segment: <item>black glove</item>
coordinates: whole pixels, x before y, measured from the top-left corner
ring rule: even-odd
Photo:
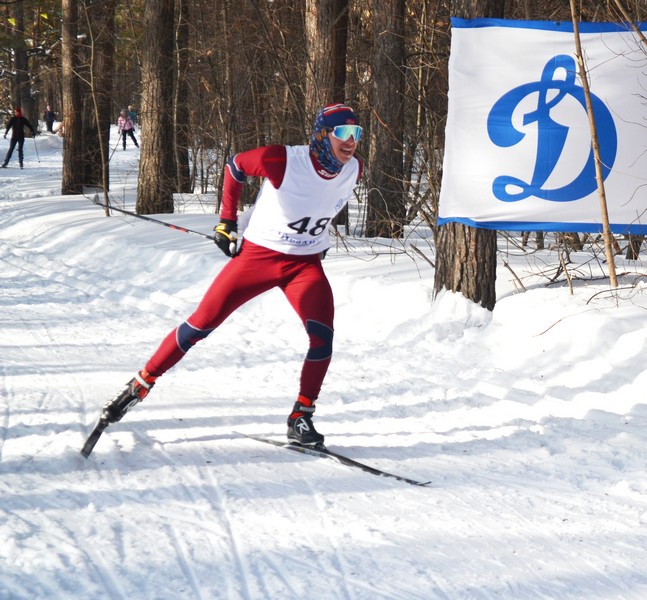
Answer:
[[[231,257],[235,256],[237,253],[237,242],[238,238],[237,233],[237,224],[235,220],[223,219],[214,229],[215,233],[214,238],[215,243],[223,252],[226,256]]]

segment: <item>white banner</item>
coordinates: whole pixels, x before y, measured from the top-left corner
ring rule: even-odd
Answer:
[[[573,29],[571,22],[516,21],[493,19],[466,20],[453,18],[449,78],[449,105],[438,223],[457,221],[471,226],[495,229],[594,232],[602,231],[601,208],[597,186],[591,136],[583,89],[576,62]],[[599,142],[609,219],[613,233],[647,234],[647,48],[629,26],[606,23],[581,23],[580,29],[585,65],[588,72]],[[647,23],[640,23],[640,29],[647,32]]]

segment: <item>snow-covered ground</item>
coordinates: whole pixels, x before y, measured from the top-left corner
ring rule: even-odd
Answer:
[[[360,240],[352,240],[351,250],[333,249],[325,262],[337,304],[335,355],[318,404],[316,422],[329,447],[386,470],[433,483],[425,489],[255,442],[235,434],[239,431],[283,439],[307,339],[281,293],[273,291],[247,304],[163,378],[144,402],[106,432],[87,461],[78,452],[101,407],[144,363],[166,333],[187,317],[226,258],[206,239],[117,213],[109,218],[87,197],[60,196],[62,140],[45,135],[25,143],[25,171],[18,170],[16,157],[0,177],[0,599],[371,599],[644,599],[647,595],[647,264],[618,259],[621,286],[617,291],[596,276],[602,264],[589,253],[573,254],[575,287],[547,284],[559,262],[556,252],[523,252],[502,240],[497,305],[492,314],[448,292],[432,302],[433,272],[429,263],[398,248],[374,253]],[[130,144],[113,155],[111,191],[114,200],[132,209],[135,195],[138,152]],[[187,206],[185,211],[159,218],[209,234],[217,218]],[[523,294],[512,270],[528,290]]]

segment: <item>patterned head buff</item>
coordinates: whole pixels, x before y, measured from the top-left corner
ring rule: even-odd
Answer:
[[[316,118],[310,142],[310,152],[324,169],[331,173],[337,173],[342,170],[343,165],[333,154],[331,144],[329,138],[329,133],[335,126],[347,124],[358,124],[358,120],[351,108],[341,103],[337,103],[327,105],[320,110]]]

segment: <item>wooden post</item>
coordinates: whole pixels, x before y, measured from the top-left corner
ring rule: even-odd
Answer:
[[[570,0],[570,5],[573,25],[576,50],[576,58],[584,92],[587,111],[591,133],[592,147],[594,154],[595,169],[598,192],[600,201],[603,229],[605,252],[609,270],[610,284],[614,287],[618,286],[614,260],[613,239],[609,224],[609,220],[599,147],[599,143],[587,76],[582,53],[578,22],[576,17],[575,0]]]

